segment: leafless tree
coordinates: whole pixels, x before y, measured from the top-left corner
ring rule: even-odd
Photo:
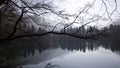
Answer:
[[[117,12],[118,14],[118,8],[117,10],[118,4],[117,0],[114,0],[115,6],[114,10],[110,13],[108,9],[108,5],[107,2],[106,4],[107,0],[101,0],[102,4],[104,5],[106,10],[105,11],[103,15],[101,16],[98,16],[94,17],[94,16],[88,21],[84,24],[81,25],[77,31],[74,32],[76,33],[71,34],[66,32],[66,28],[68,28],[74,24],[74,23],[78,23],[77,21],[81,16],[80,15],[86,12],[86,15],[81,17],[84,18],[87,14],[87,11],[93,7],[91,6],[95,6],[94,5],[96,1],[97,0],[93,0],[93,2],[84,6],[79,12],[77,15],[64,14],[63,12],[65,11],[62,10],[58,11],[54,9],[51,3],[52,2],[54,1],[52,0],[53,1],[49,1],[46,3],[45,4],[44,0],[18,0],[20,1],[16,0],[1,0],[0,3],[0,26],[4,26],[2,24],[4,23],[9,24],[13,26],[8,29],[10,29],[8,33],[5,37],[1,38],[0,37],[0,42],[2,42],[12,40],[19,39],[17,38],[30,37],[41,36],[49,34],[67,35],[72,36],[77,38],[86,39],[91,39],[97,36],[99,36],[104,35],[101,32],[91,36],[79,36],[75,34],[81,29],[81,28],[86,26],[92,22],[96,22],[97,21],[105,14],[107,13],[109,19],[112,20],[111,18],[114,13]],[[67,23],[67,24],[63,22],[62,23],[60,22],[53,26],[48,24],[49,23],[44,23],[44,16],[48,16],[46,15],[55,15],[61,18],[66,20],[70,17],[74,17],[74,19],[71,23]],[[49,30],[43,33],[39,33],[29,34],[25,33],[26,29],[25,27],[23,28],[23,26],[30,27],[32,25],[39,25],[39,28],[43,28],[45,29],[49,27],[51,27],[49,28],[53,30]],[[59,29],[58,25],[60,25],[64,31],[64,32],[55,31],[58,27]],[[24,29],[23,34],[21,35],[15,35],[19,30],[23,30]],[[42,22],[38,19],[43,19],[43,21]],[[8,27],[6,26],[5,26],[4,29]],[[12,20],[12,22],[11,24],[10,20]],[[84,22],[83,20],[82,22]],[[14,16],[11,16],[12,15]]]

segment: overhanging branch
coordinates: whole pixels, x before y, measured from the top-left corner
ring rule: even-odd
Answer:
[[[13,30],[12,33],[5,39],[8,39],[14,35],[16,31],[16,28],[18,24],[22,18],[24,13],[24,9],[23,8],[20,16],[15,23],[14,28],[13,26]]]
[[[14,40],[22,38],[33,37],[38,37],[47,35],[52,34],[61,35],[65,35],[77,38],[81,39],[85,39],[85,40],[89,39],[93,39],[97,36],[104,36],[102,35],[104,34],[100,33],[90,36],[81,36],[68,33],[55,32],[49,31],[51,32],[47,32],[40,34],[33,34],[21,35],[17,36],[7,39],[2,39],[1,38],[0,43],[7,41]]]

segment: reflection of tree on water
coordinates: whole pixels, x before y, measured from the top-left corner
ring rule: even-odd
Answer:
[[[82,40],[74,38],[69,37],[71,38],[69,39],[70,38],[66,39],[63,39],[66,37],[64,37],[60,39],[62,40],[57,43],[59,44],[61,48],[65,50],[66,49],[71,51],[75,50],[79,50],[85,52],[87,50],[91,50],[92,51],[97,49],[98,47],[96,43],[98,42],[94,41],[94,42],[91,40],[86,41],[88,40]]]
[[[79,50],[85,52],[86,50],[90,50],[91,51],[96,50],[100,47],[104,47],[105,49],[109,49],[114,52],[116,51],[120,51],[120,44],[119,46],[120,42],[119,39],[118,41],[116,37],[116,40],[113,40],[109,38],[108,39],[106,38],[102,38],[102,41],[101,39],[95,40],[82,40],[74,38],[67,38],[67,36],[65,37],[61,37],[61,41],[60,39],[58,43],[62,49],[65,49],[73,51],[74,50]]]
[[[58,65],[54,65],[50,63],[49,63],[43,68],[59,68],[61,66]]]
[[[116,51],[120,51],[120,42],[108,41],[110,42],[106,41],[104,42],[102,43],[104,44],[100,45],[107,49],[109,49],[114,52]]]
[[[109,37],[104,38],[103,36],[102,38],[95,40],[83,40],[79,39],[64,35],[50,35],[40,38],[38,38],[34,37],[33,39],[27,38],[20,39],[18,40],[13,41],[15,42],[9,41],[3,44],[0,44],[1,45],[0,48],[0,64],[4,61],[9,61],[7,60],[12,59],[18,56],[22,56],[26,57],[31,55],[34,56],[37,49],[39,52],[40,53],[50,47],[52,48],[56,48],[59,47],[63,49],[64,50],[74,51],[74,50],[78,51],[77,50],[84,52],[86,52],[86,50],[92,51],[96,50],[101,46],[105,48],[105,49],[109,49],[114,52],[118,52],[119,54],[120,50],[120,41],[119,34],[120,36],[119,30],[120,26],[114,26],[116,27],[110,26],[110,28],[106,30],[110,33],[109,36]],[[37,40],[34,40],[35,39]]]
[[[120,51],[120,25],[110,25],[110,27],[108,28],[106,28],[108,35],[109,33],[108,37],[104,38],[104,37],[99,39],[99,42],[102,42],[103,45],[102,46],[113,51]]]
[[[34,56],[36,52],[36,50],[40,52],[38,53],[40,53],[47,48],[49,48],[41,45],[44,43],[46,43],[42,41],[45,41],[43,39],[39,40],[39,42],[43,43],[39,45],[35,42],[32,40],[28,38],[27,39],[23,39],[15,40],[14,42],[10,41],[5,43],[0,46],[0,68],[3,64],[4,66],[4,62],[8,62],[8,64],[10,60],[11,61],[13,59],[22,56],[20,57]],[[9,65],[8,66],[9,68]]]
[[[27,39],[23,39],[17,41],[13,43],[9,42],[5,43],[4,46],[0,46],[0,57],[5,59],[7,60],[13,58],[17,56],[23,56],[25,57],[31,55],[35,56],[34,55],[37,49],[40,53],[47,48],[51,47],[52,48],[60,47],[64,50],[66,49],[71,51],[76,50],[77,50],[81,51],[86,52],[86,50],[90,50],[91,51],[96,50],[101,46],[107,49],[109,49],[113,51],[120,51],[119,41],[116,40],[116,41],[107,40],[108,41],[102,40],[96,40],[98,41],[92,40],[85,40],[77,39],[72,37],[66,36],[60,36],[54,35],[56,36],[52,36],[52,38],[48,36],[47,38],[43,40],[44,39],[40,40],[41,39],[37,38],[39,43],[39,45],[32,41],[33,40]],[[54,44],[51,44],[51,42],[54,42]],[[25,43],[20,43],[23,42],[23,41],[24,40],[24,42]],[[1,62],[1,58],[0,60]],[[12,45],[13,44],[15,45]]]
[[[61,47],[63,49],[71,50],[71,51],[75,50],[79,50],[85,52],[87,49],[92,51],[97,49],[100,46],[105,47],[103,48],[109,49],[113,51],[120,51],[120,45],[119,47],[120,41],[120,32],[119,28],[120,30],[120,25],[112,25],[108,28],[104,28],[103,31],[106,31],[107,34],[109,34],[109,36],[104,38],[104,37],[99,38],[97,41],[93,40],[83,40],[79,39],[64,35],[54,35],[54,34],[43,36],[45,37],[32,37],[32,39],[30,38],[25,38],[12,41],[14,42],[10,41],[9,41],[3,44],[0,44],[1,45],[0,48],[0,58],[4,58],[3,57],[6,59],[13,58],[17,56],[23,56],[25,57],[30,55],[34,55],[36,50],[39,50],[40,53],[47,48],[52,47],[52,48]],[[86,35],[87,31],[91,30],[89,29],[94,29],[97,33],[98,32],[100,31],[96,28],[94,27],[92,28],[92,27],[86,30],[84,29],[86,28],[82,28],[78,33],[83,36]],[[71,33],[78,28],[71,28],[67,30],[67,32],[71,32]],[[93,33],[92,31],[89,35],[93,34]]]

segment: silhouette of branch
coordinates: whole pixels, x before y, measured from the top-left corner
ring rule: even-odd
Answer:
[[[65,29],[71,25],[74,24],[74,23],[80,15],[82,12],[83,14],[83,11],[88,7],[86,6],[85,6],[82,11],[80,11],[78,15],[77,15],[73,21],[73,22],[68,25],[64,27],[64,32],[66,32]]]
[[[61,24],[62,25],[63,25],[65,24],[60,22],[58,23],[53,27],[52,32],[56,29],[54,28],[58,28],[56,27]]]
[[[87,5],[79,12],[79,13],[75,18],[72,23],[71,23],[68,25],[64,27],[64,31],[65,33],[65,29],[75,23],[75,22],[78,18],[85,10],[88,11],[89,10],[91,6]],[[91,5],[93,5],[94,4],[96,0],[94,0]]]
[[[8,1],[12,3],[15,5],[15,6],[21,9],[23,7],[21,7],[11,0]]]
[[[51,32],[47,32],[39,34],[31,34],[23,35],[15,36],[11,38],[5,39],[0,39],[0,43],[7,41],[18,39],[28,37],[34,37],[43,36],[51,34],[62,35],[66,35],[77,38],[82,39],[87,39],[85,40],[89,39],[93,39],[97,36],[104,36],[104,35],[101,31],[100,33],[89,36],[81,36],[73,34],[67,33],[62,32],[64,33],[61,32],[55,32],[49,31]]]
[[[48,11],[61,17],[63,17],[62,14],[54,11],[47,5],[33,6],[35,5],[31,6],[28,6],[30,5],[26,2],[22,0],[19,0],[25,5],[22,7],[19,6],[11,0],[9,1],[17,7],[23,10],[21,10],[21,15],[20,16],[15,23],[15,24],[11,33],[8,37],[4,39],[0,39],[0,43],[6,41],[13,40],[25,37],[31,37],[42,36],[50,34],[65,35],[66,35],[82,39],[92,39],[96,37],[97,36],[101,36],[99,35],[104,36],[102,35],[104,34],[100,33],[90,36],[81,36],[75,35],[80,29],[81,28],[92,22],[92,21],[85,24],[80,27],[79,28],[74,34],[66,33],[65,29],[66,31],[66,27],[67,28],[76,22],[76,21],[79,17],[84,11],[88,11],[91,7],[91,5],[93,5],[96,0],[94,0],[92,4],[90,5],[86,5],[78,14],[73,21],[73,22],[64,27],[64,32],[63,33],[61,32],[56,32],[54,31],[56,27],[60,24],[62,23],[59,23],[54,26],[53,27],[52,31],[43,33],[41,34],[28,34],[24,35],[14,36],[14,35],[16,32],[18,23],[19,23],[22,18],[24,14],[24,9],[27,8],[26,11],[29,10],[32,12],[29,12],[37,15],[40,15],[36,13],[34,9],[43,9],[48,10]],[[114,9],[111,14],[109,13],[107,4],[106,3],[104,0],[102,0],[103,5],[104,5],[106,10],[104,11],[107,12],[109,18],[111,18],[111,17],[116,10],[117,12],[117,1],[116,0],[114,1],[115,3],[116,4]],[[36,21],[33,19],[37,25],[42,25],[36,22],[39,22],[37,21]],[[44,14],[49,12],[43,12],[45,13],[41,13]],[[30,18],[32,19],[31,16]],[[28,16],[29,18],[29,15]]]
[[[11,33],[6,39],[8,39],[14,35],[16,31],[16,28],[18,24],[22,18],[24,13],[24,9],[21,10],[21,15],[20,16],[15,23],[14,28],[13,26],[13,31]]]
[[[115,6],[115,7],[110,16],[110,18],[117,9],[117,5],[118,7],[117,2],[118,1],[114,0]]]
[[[40,46],[42,47],[40,48],[46,49],[46,47],[42,46],[38,41],[38,40],[32,37],[30,37],[31,39],[32,40]],[[25,31],[19,28],[17,28],[26,34],[27,35],[29,34]]]
[[[25,13],[25,15],[27,15],[33,22],[34,20],[35,25],[36,24],[40,26],[44,26],[45,28],[45,26],[50,27],[55,27],[50,25],[39,23],[39,21],[35,20],[34,17],[30,16],[30,15]],[[28,22],[32,24],[34,24],[32,22]]]
[[[114,11],[110,14],[109,10],[108,12],[108,7],[105,1],[103,0],[102,1],[102,2],[105,7],[105,14],[107,11],[108,18],[112,21],[111,17],[112,15],[116,10],[117,4],[116,5],[115,10],[112,10]]]
[[[84,24],[80,27],[79,28],[75,33],[74,31],[74,34],[78,33],[81,28],[91,23],[92,22],[96,21],[94,20],[89,22],[85,24]]]
[[[55,68],[60,66],[58,65],[53,65],[50,63],[49,63],[43,68]]]

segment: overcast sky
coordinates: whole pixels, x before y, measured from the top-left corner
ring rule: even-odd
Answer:
[[[53,0],[53,4],[60,10],[64,10],[65,12],[64,13],[72,14],[76,14],[76,15],[80,12],[83,7],[85,7],[85,5],[90,4],[95,0]],[[99,20],[99,21],[94,22],[96,23],[92,23],[92,25],[96,25],[97,24],[98,25],[99,23],[99,26],[103,26],[108,24],[109,21],[110,20],[106,21],[105,20],[109,18],[108,17],[107,13],[104,14],[105,10],[106,10],[104,4],[103,5],[102,0],[96,0],[93,6],[91,6],[93,7],[89,9],[87,13],[87,16],[84,17],[84,20],[88,20],[88,18],[90,18],[94,16],[104,16],[100,19],[104,20],[104,21]],[[104,0],[107,5],[107,7],[110,14],[114,9],[115,7],[115,5],[114,1],[116,0]],[[113,21],[119,18],[119,17],[118,13],[115,12],[112,17],[112,19]],[[117,1],[117,5],[118,7],[117,8],[119,13],[120,7],[120,3],[119,5],[120,1],[118,0]],[[74,19],[75,18],[70,18],[69,22],[72,22]],[[84,13],[79,16],[79,17],[83,17],[85,14]]]
[[[67,17],[69,18],[69,20],[63,19],[58,17],[54,15],[50,15],[46,16],[48,19],[49,20],[45,20],[49,23],[53,22],[54,25],[58,23],[59,22],[72,23],[74,20],[76,15],[77,15],[78,15],[81,10],[87,5],[91,5],[91,8],[86,11],[82,12],[82,14],[80,14],[79,18],[75,21],[79,23],[73,25],[76,26],[80,26],[82,24],[86,23],[90,21],[90,19],[94,17],[96,20],[97,18],[97,20],[89,24],[91,25],[101,27],[109,25],[111,23],[112,23],[108,17],[107,12],[104,14],[105,10],[106,11],[104,3],[103,4],[102,0],[45,0],[43,1],[50,4],[54,7],[55,10],[59,11],[64,10],[64,12],[62,13],[67,14],[73,15],[74,14],[75,16],[71,17]],[[116,0],[103,0],[105,3],[106,3],[108,12],[110,13],[114,10],[116,5],[114,1]],[[114,21],[118,19],[119,19],[120,15],[119,16],[120,8],[120,0],[117,0],[117,12],[114,12],[111,18],[112,18],[112,21]],[[94,4],[92,4],[93,2],[94,1]],[[39,2],[36,0],[35,0],[35,1]],[[50,1],[52,2],[49,2]],[[102,18],[99,18],[100,17]]]

